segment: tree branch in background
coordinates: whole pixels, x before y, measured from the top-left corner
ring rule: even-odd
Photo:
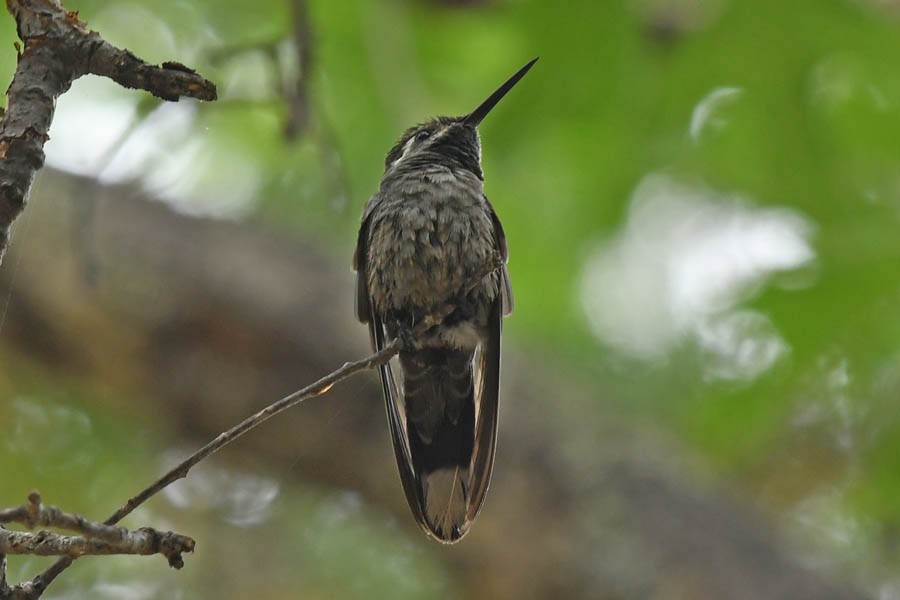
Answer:
[[[182,96],[206,100],[216,100],[216,86],[180,63],[166,62],[159,66],[150,65],[127,50],[115,47],[104,40],[97,32],[89,31],[76,12],[67,12],[57,0],[6,0],[7,8],[16,21],[18,35],[25,44],[18,57],[18,65],[8,92],[8,106],[0,124],[0,261],[8,243],[10,226],[23,209],[35,174],[44,164],[43,146],[47,140],[57,98],[68,90],[74,80],[87,73],[109,77],[124,87],[142,89],[164,100],[177,100]]]
[[[292,20],[292,35],[296,53],[298,70],[296,80],[284,90],[288,111],[287,120],[285,126],[285,137],[289,140],[293,140],[307,130],[311,117],[309,97],[309,83],[312,60],[312,32],[309,20],[308,8],[306,0],[293,0],[291,4]]]

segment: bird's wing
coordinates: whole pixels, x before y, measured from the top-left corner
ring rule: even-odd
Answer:
[[[405,410],[395,380],[391,361],[379,367],[394,452],[400,475],[402,486],[409,506],[416,521],[425,533],[431,534],[422,508],[425,504],[421,484],[413,466],[405,416]],[[380,351],[385,345],[385,330],[380,318],[371,312],[370,333],[376,351]]]
[[[491,479],[497,440],[501,337],[503,302],[501,298],[491,304],[485,341],[481,345],[475,357],[475,400],[476,414],[474,443],[469,471],[467,520],[470,524],[476,517],[481,508]]]
[[[508,258],[508,245],[503,227],[492,206],[486,197],[484,199],[490,213],[492,219],[494,232],[494,240],[502,261],[501,272],[501,280],[502,316],[507,316],[512,313],[514,307],[514,303],[509,273],[507,268]]]
[[[490,309],[485,340],[481,345],[475,358],[475,387],[476,425],[474,445],[470,467],[468,515],[469,522],[475,519],[482,505],[491,479],[497,441],[502,318],[512,312],[514,304],[508,269],[508,245],[502,225],[489,201],[485,199],[494,227],[494,240],[502,262],[500,273],[500,300],[495,300]]]
[[[424,502],[421,493],[421,487],[413,468],[405,420],[405,412],[395,379],[391,361],[379,367],[394,452],[400,473],[402,485],[408,503],[418,524],[425,532],[429,533],[422,509]],[[385,329],[380,317],[376,315],[368,292],[366,251],[368,240],[369,219],[368,209],[364,214],[358,237],[357,245],[353,258],[353,267],[357,271],[356,294],[356,314],[360,321],[368,323],[371,343],[376,353],[385,347]]]
[[[360,227],[357,244],[353,255],[352,264],[353,268],[357,273],[355,301],[355,310],[357,317],[361,322],[366,323],[370,321],[371,306],[368,291],[368,286],[366,270],[366,250],[369,222],[369,218],[364,218]],[[374,337],[372,340],[374,346]]]

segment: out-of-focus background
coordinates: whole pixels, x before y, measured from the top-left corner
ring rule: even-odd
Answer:
[[[502,1],[70,0],[65,4],[111,41],[151,61],[179,60],[218,82],[219,102],[166,104],[93,77],[79,80],[59,102],[46,160],[0,271],[1,506],[19,505],[33,487],[49,502],[101,519],[178,459],[242,417],[368,350],[367,333],[353,318],[351,257],[361,207],[378,185],[384,155],[403,129],[432,115],[465,113],[533,55],[541,61],[482,125],[486,189],[508,234],[517,311],[505,323],[501,434],[494,481],[481,516],[469,536],[455,548],[436,546],[416,530],[401,494],[375,374],[363,374],[254,431],[127,519],[126,526],[172,527],[198,538],[197,552],[178,573],[158,558],[81,559],[50,589],[49,598],[486,598],[581,597],[617,599],[900,598],[900,4],[892,0],[638,0],[567,3]],[[15,62],[13,21],[0,17],[0,80],[9,81]],[[32,577],[47,561],[12,557],[10,580]]]

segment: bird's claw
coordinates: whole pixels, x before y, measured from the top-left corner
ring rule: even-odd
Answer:
[[[415,339],[415,335],[412,329],[404,327],[399,329],[396,337],[400,344],[402,350],[409,350],[413,348]]]

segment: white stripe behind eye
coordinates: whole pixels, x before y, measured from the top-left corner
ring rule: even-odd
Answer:
[[[404,145],[403,150],[399,158],[392,162],[391,166],[394,167],[404,160],[411,150],[415,142],[415,134],[408,139]]]
[[[444,125],[436,132],[432,135],[430,139],[436,139],[441,137],[445,135],[449,130],[451,126],[452,125]]]
[[[412,151],[416,144],[416,134],[413,134],[405,143],[400,157],[391,163],[391,167],[394,167],[404,160]],[[427,143],[427,142],[441,137],[447,133],[451,126],[449,125],[444,125],[426,140],[421,143]]]

